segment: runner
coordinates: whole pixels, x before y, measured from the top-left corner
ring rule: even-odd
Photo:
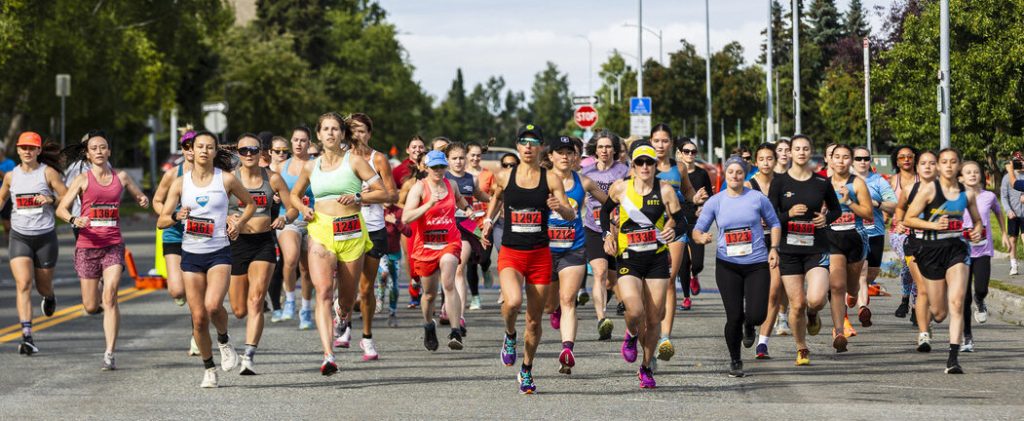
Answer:
[[[377,174],[366,160],[350,150],[360,145],[352,137],[351,129],[341,116],[332,111],[319,116],[316,131],[323,148],[324,155],[306,163],[291,191],[292,202],[300,209],[308,222],[309,248],[309,269],[316,293],[315,319],[324,355],[320,374],[327,376],[335,374],[338,370],[332,347],[332,309],[336,292],[342,309],[352,309],[365,255],[373,247],[360,211],[362,203],[382,203],[389,198]],[[311,189],[315,200],[314,207],[299,205],[307,188]],[[361,193],[363,180],[368,183],[366,194]],[[364,348],[364,360],[374,357]]]
[[[279,243],[276,252],[276,261],[268,289],[268,293],[272,311],[271,322],[279,322],[282,315],[283,315],[281,297],[283,290],[283,266]],[[270,164],[269,169],[280,176],[284,164],[290,156],[289,140],[279,136],[274,136],[271,143],[270,154]],[[274,195],[274,205],[280,204],[282,200],[280,196]],[[276,216],[280,215],[280,208],[276,206],[274,208]],[[275,231],[275,236],[280,232]]]
[[[477,265],[471,265],[466,272],[470,292],[472,296],[469,306],[469,310],[480,310],[482,307],[479,295],[480,273],[482,272],[485,288],[491,288],[493,281],[490,271],[491,261],[491,255],[493,251],[493,238],[487,238],[492,245],[483,249]],[[481,165],[482,154],[487,152],[487,146],[471,142],[467,147],[466,157],[468,165],[466,171],[474,176],[477,182],[477,189],[489,195],[493,192],[494,173]],[[483,215],[486,210],[487,202],[481,201],[474,201],[472,205],[474,209],[473,217],[479,227],[482,222]]]
[[[890,226],[890,247],[903,264],[900,273],[900,277],[902,288],[902,300],[895,312],[896,318],[904,318],[910,310],[910,298],[917,295],[915,282],[911,274],[908,260],[909,256],[904,256],[904,249],[908,239],[908,235],[902,224],[902,213],[905,209],[906,203],[894,210]],[[891,162],[896,164],[897,174],[890,178],[889,182],[898,202],[904,199],[904,186],[911,186],[918,181],[916,168],[918,156],[917,150],[909,146],[899,146],[892,155]],[[901,217],[896,217],[898,212]]]
[[[886,180],[871,169],[871,155],[867,147],[859,146],[854,148],[852,172],[864,180],[870,196],[872,208],[872,218],[863,220],[863,231],[867,236],[868,255],[866,261],[862,267],[859,285],[859,292],[855,298],[859,316],[862,326],[867,327],[871,325],[869,305],[870,301],[869,287],[874,283],[879,274],[885,243],[885,217],[893,213],[897,200],[892,188]]]
[[[962,352],[973,352],[975,348],[971,326],[971,306],[972,302],[978,307],[973,316],[978,323],[986,323],[988,316],[987,307],[985,303],[991,274],[991,260],[994,253],[993,235],[991,228],[990,215],[994,212],[1002,234],[1002,240],[1004,247],[1008,246],[1009,241],[1001,207],[994,193],[983,188],[985,175],[978,163],[974,161],[966,161],[962,167],[961,171],[964,184],[968,190],[974,192],[978,211],[983,225],[981,242],[970,242],[970,271],[967,284],[963,310],[964,330],[964,336],[961,348]],[[974,220],[968,215],[964,215],[964,231],[973,228]]]
[[[685,311],[691,310],[692,302],[690,296],[700,295],[701,289],[699,275],[704,267],[705,245],[689,242],[681,266],[684,270],[680,280],[681,286],[684,292],[684,298],[679,308]],[[687,138],[676,143],[677,152],[681,159],[677,170],[681,170],[681,165],[685,165],[691,186],[706,197],[713,193],[713,185],[709,175],[696,161],[699,151],[697,145]],[[697,221],[697,214],[701,206],[694,205],[692,201],[681,202],[689,226],[687,232],[692,231],[692,225]]]
[[[616,275],[615,258],[604,251],[602,232],[599,222],[601,202],[589,194],[586,200],[586,212],[583,219],[585,228],[585,254],[592,271],[593,279],[592,296],[598,323],[598,340],[607,340],[611,338],[614,325],[612,321],[606,318],[607,305],[610,300],[609,292],[615,285]],[[596,158],[596,164],[582,168],[581,174],[595,182],[601,190],[606,192],[615,181],[625,178],[629,171],[629,166],[621,162],[622,148],[619,136],[607,130],[602,130],[595,134],[588,146],[588,155]]]
[[[1024,175],[1024,161],[1012,157],[1006,168],[1007,176],[1003,177],[1000,186],[1000,202],[1006,213],[1007,221],[1008,248],[1009,261],[1010,265],[1009,276],[1018,275],[1017,241],[1024,228],[1024,193],[1013,188],[1014,181]]]
[[[540,167],[540,155],[543,136],[540,126],[528,124],[518,131],[517,150],[521,159],[520,165],[509,169],[504,169],[496,176],[493,194],[486,211],[482,231],[486,236],[493,227],[493,220],[500,208],[508,219],[504,225],[498,267],[503,298],[502,313],[505,324],[505,333],[500,357],[506,366],[512,366],[516,360],[516,323],[523,299],[522,295],[524,280],[527,299],[524,358],[518,377],[520,394],[532,394],[537,390],[532,375],[533,360],[542,334],[542,313],[552,276],[548,229],[549,211],[558,212],[564,220],[572,221],[576,216],[568,202],[562,182],[557,176]]]
[[[459,310],[459,315],[446,314],[446,309],[442,309],[441,320],[444,325],[444,320],[450,317],[457,322],[462,336],[466,336],[466,328],[462,310],[469,304],[467,274],[467,264],[474,269],[480,260],[480,256],[483,252],[483,247],[480,240],[471,230],[476,228],[473,208],[467,211],[463,207],[459,207],[455,213],[456,228],[460,231],[462,245],[460,260],[455,275],[455,287],[456,295],[450,295],[445,291],[445,300],[454,299],[455,305]],[[454,181],[461,197],[472,207],[477,202],[490,202],[490,196],[478,187],[474,176],[466,171],[466,146],[460,142],[449,143],[445,151],[449,165],[448,171],[445,175],[446,179]]]
[[[397,308],[398,298],[399,266],[402,258],[401,247],[401,233],[404,225],[400,221],[402,210],[393,203],[385,208],[385,223],[388,243],[386,256],[380,261],[378,272],[378,279],[376,283],[376,298],[377,302],[376,313],[382,312],[385,295],[388,295],[388,314],[387,323],[389,327],[398,327]]]
[[[170,227],[163,229],[161,235],[163,255],[165,262],[167,274],[167,285],[170,296],[178,306],[184,306],[186,302],[185,295],[185,288],[181,268],[181,248],[183,224],[179,223]],[[162,214],[165,201],[171,185],[186,172],[192,171],[194,159],[193,143],[196,132],[188,128],[180,137],[179,145],[182,152],[182,163],[165,172],[154,194],[152,202],[153,209],[158,215]],[[193,342],[190,347],[189,355],[198,355],[198,350]]]
[[[407,158],[392,170],[392,174],[395,181],[395,185],[400,187],[397,220],[401,220],[402,207],[405,200],[402,195],[402,190],[408,193],[406,182],[411,179],[414,179],[413,175],[419,172],[419,166],[426,152],[426,145],[424,139],[417,135],[411,138],[407,143],[406,148]],[[406,268],[410,276],[409,288],[410,298],[408,308],[416,308],[419,304],[419,280],[412,272],[410,265],[408,245],[410,240],[403,229],[401,237],[400,245],[402,249],[402,254],[406,256]],[[411,188],[411,183],[407,187]]]
[[[456,210],[470,208],[459,192],[445,176],[450,164],[442,151],[432,150],[426,154],[428,173],[427,177],[412,186],[406,199],[401,221],[411,227],[410,262],[413,273],[420,277],[422,292],[422,313],[424,320],[424,347],[430,351],[436,351],[439,346],[436,331],[436,324],[433,319],[434,303],[437,293],[437,284],[439,276],[443,288],[451,298],[443,305],[448,306],[448,313],[455,317],[461,317],[462,305],[457,298],[455,273],[464,243],[456,226]],[[448,348],[454,350],[463,350],[463,335],[458,326],[452,325],[448,338]]]
[[[791,165],[791,142],[786,139],[780,139],[775,143],[776,163],[774,170],[775,174],[781,174],[787,172]]]
[[[313,285],[311,281],[308,263],[307,222],[301,211],[297,218],[293,219],[283,229],[276,231],[278,246],[280,250],[285,298],[283,308],[272,313],[271,323],[293,320],[296,311],[295,300],[296,281],[301,281],[301,304],[299,329],[308,330],[313,328],[312,295]],[[290,192],[297,182],[302,170],[313,157],[308,153],[312,147],[309,128],[300,126],[293,129],[290,140],[292,156],[283,162],[279,174],[286,184]],[[300,209],[299,204],[308,207],[314,206],[315,200],[311,189],[307,188],[300,198],[301,202],[293,202],[293,206]],[[282,151],[278,150],[274,154],[281,155]]]
[[[31,286],[34,282],[37,290],[43,298],[41,305],[42,313],[49,318],[57,310],[53,287],[53,275],[58,256],[58,244],[54,218],[54,203],[65,194],[66,189],[62,177],[58,146],[49,142],[44,144],[40,135],[34,132],[23,132],[18,136],[17,147],[20,164],[11,171],[5,174],[0,192],[0,204],[13,197],[12,228],[8,246],[11,271],[16,283],[16,308],[22,328],[22,340],[19,346],[19,354],[30,356],[39,351],[34,343],[32,332]]]
[[[281,176],[259,167],[259,158],[261,154],[260,140],[250,133],[245,133],[237,141],[237,151],[242,165],[232,174],[248,192],[255,206],[255,213],[243,224],[238,222],[243,214],[242,201],[229,194],[229,222],[240,231],[238,236],[230,242],[232,259],[229,298],[234,315],[239,319],[247,318],[245,350],[241,362],[240,375],[255,375],[254,358],[264,327],[263,313],[268,286],[276,261],[274,230],[280,230],[297,218],[298,212],[291,202],[288,188]],[[275,196],[279,197],[286,212],[274,218],[272,214]]]
[[[411,239],[411,229],[407,224],[403,224],[401,241],[401,245],[405,251],[407,268],[410,278],[408,289],[410,300],[407,308],[411,309],[418,308],[421,302],[421,288],[419,278],[412,269],[411,261],[408,257],[412,246]],[[425,164],[425,153],[418,155],[418,161],[414,163],[410,171],[403,180],[399,193],[399,199],[397,205],[403,208],[407,200],[409,191],[419,181],[426,178],[428,170]]]
[[[765,322],[770,300],[771,270],[778,265],[778,246],[782,228],[767,196],[743,186],[749,163],[734,156],[725,163],[725,170],[728,189],[713,196],[705,205],[692,233],[695,242],[705,244],[712,240],[712,235],[708,232],[713,221],[718,227],[716,261],[716,280],[726,312],[725,338],[731,359],[729,377],[745,377],[740,351],[740,344],[745,328],[750,329]],[[772,172],[773,160],[759,159],[761,174]],[[774,156],[774,151],[769,145],[756,151],[759,156]],[[770,233],[764,233],[764,226],[770,227]]]
[[[770,283],[765,322],[760,325],[760,333],[755,351],[757,359],[770,359],[768,348],[769,342],[773,327],[775,327],[776,335],[789,334],[790,330],[785,310],[785,304],[788,300],[781,281],[781,276],[777,265],[769,268],[770,278]],[[777,145],[762,144],[754,151],[755,161],[759,171],[755,176],[745,183],[748,188],[767,197],[770,191],[771,184],[776,174],[774,170],[777,166],[776,157]],[[765,220],[761,221],[762,232],[765,233],[764,244],[771,245],[771,239],[768,235],[770,228]],[[776,325],[776,318],[782,322]]]
[[[904,224],[910,228],[921,230],[917,235],[921,242],[916,257],[921,273],[926,281],[929,299],[929,313],[935,321],[940,322],[949,316],[949,338],[950,348],[945,370],[946,374],[962,374],[963,370],[959,364],[958,357],[964,327],[963,310],[970,260],[968,246],[964,240],[963,223],[964,214],[968,212],[974,220],[981,220],[976,207],[975,191],[967,190],[957,180],[960,164],[959,153],[954,149],[945,149],[939,153],[938,179],[931,183],[922,183],[915,198],[911,201],[904,219]],[[970,241],[978,243],[982,238],[984,224],[974,225],[969,233]]]
[[[124,266],[125,245],[122,238],[118,211],[123,191],[127,188],[141,208],[149,207],[149,200],[127,172],[113,170],[108,162],[110,154],[109,142],[104,131],[91,131],[85,135],[86,141],[69,147],[64,153],[71,159],[87,161],[90,165],[86,172],[75,177],[56,209],[56,216],[81,230],[75,246],[75,268],[80,277],[83,307],[87,314],[103,313],[103,323],[106,345],[101,370],[116,370],[114,353],[120,322],[120,313],[117,301],[118,286]],[[76,217],[71,214],[70,209],[75,199],[81,197],[81,211]]]
[[[224,371],[230,371],[239,363],[239,357],[230,343],[228,332],[228,316],[223,302],[229,286],[230,268],[232,260],[229,238],[237,238],[240,226],[244,226],[256,210],[253,200],[241,182],[231,174],[231,157],[229,152],[219,148],[216,136],[208,132],[198,132],[194,140],[195,167],[173,182],[158,222],[159,228],[167,228],[183,221],[185,226],[183,234],[181,267],[184,273],[185,288],[193,323],[193,333],[206,369],[201,388],[218,387],[218,377],[211,350],[210,323],[217,329],[217,340],[221,355],[221,366]],[[228,220],[228,194],[239,198],[245,205],[245,210],[239,219]]]
[[[632,143],[630,154],[635,177],[615,182],[609,190],[609,200],[601,209],[601,225],[605,240],[604,247],[606,252],[617,255],[619,299],[625,304],[626,331],[621,349],[622,358],[631,363],[637,361],[637,340],[644,351],[640,369],[637,374],[641,388],[655,388],[656,384],[651,368],[664,314],[667,291],[673,284],[669,277],[671,268],[667,246],[687,229],[683,213],[673,187],[656,181],[657,154],[649,142],[641,140]],[[618,207],[619,217],[615,232],[609,230],[611,212]]]
[[[811,171],[810,162],[812,140],[804,135],[797,135],[791,140],[792,166],[787,172],[776,176],[770,187],[769,197],[779,218],[782,229],[782,239],[780,243],[779,266],[784,288],[789,301],[789,320],[797,347],[796,365],[810,365],[810,353],[806,341],[806,334],[817,335],[822,327],[818,312],[825,307],[829,289],[829,245],[825,228],[840,217],[840,207],[836,194],[829,180]],[[753,342],[754,331],[751,329],[744,334],[749,342]],[[822,214],[823,207],[828,209]]]
[[[914,304],[910,311],[910,323],[918,327],[917,352],[931,352],[931,336],[930,317],[917,317],[916,314],[927,315],[929,307],[927,289],[927,282],[922,275],[916,257],[917,253],[920,249],[920,242],[915,232],[903,225],[904,216],[908,205],[915,198],[922,183],[928,184],[934,182],[936,175],[937,157],[935,153],[930,151],[925,151],[917,154],[917,172],[921,181],[913,184],[900,198],[893,219],[900,221],[895,229],[907,233],[907,239],[903,247],[903,251],[910,276],[914,284],[913,291]]]

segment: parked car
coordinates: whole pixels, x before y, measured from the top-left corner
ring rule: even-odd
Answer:
[[[487,152],[481,155],[481,166],[493,172],[500,170],[500,163],[501,157],[508,153],[511,153],[517,156],[519,156],[515,149],[504,147],[489,147]]]

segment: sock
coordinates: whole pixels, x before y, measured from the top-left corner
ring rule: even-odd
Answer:
[[[363,339],[372,339],[372,332],[371,334],[363,333],[362,336]]]
[[[524,364],[521,365],[521,371],[524,372],[531,372],[532,370],[532,365],[528,365],[524,363]]]
[[[293,291],[290,292],[286,291],[285,293],[287,302],[294,302],[295,300],[295,292]]]
[[[506,332],[505,336],[509,339],[515,340],[517,338],[517,334],[516,331],[514,331],[510,333]]]
[[[301,309],[304,310],[308,310],[311,306],[311,300],[303,299],[302,300]]]
[[[23,338],[24,337],[31,337],[32,335],[32,321],[30,320],[28,321],[21,321],[22,331]]]
[[[778,315],[778,320],[780,320],[784,322],[788,322],[788,316],[787,312],[779,312]]]
[[[960,344],[950,344],[949,355],[947,361],[947,367],[951,366],[958,363],[958,356],[960,348]]]
[[[207,369],[215,368],[215,365],[211,356],[210,358],[206,359],[203,360],[204,367]]]
[[[227,344],[229,341],[229,337],[227,333],[223,333],[223,334],[218,332],[217,336],[217,340],[219,344]]]
[[[335,362],[335,358],[334,354],[324,354],[324,358],[325,362]]]
[[[760,335],[758,341],[758,345],[768,345],[769,343],[770,337],[762,335]]]
[[[570,351],[573,350],[574,344],[574,342],[572,341],[563,341],[562,343],[563,349],[569,349]]]
[[[251,359],[253,359],[255,355],[257,347],[257,345],[247,344],[246,345],[246,349],[245,347],[244,355],[250,358]]]

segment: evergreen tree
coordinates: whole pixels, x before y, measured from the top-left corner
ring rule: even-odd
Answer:
[[[849,8],[844,17],[844,35],[859,38],[863,38],[869,35],[871,31],[871,27],[866,18],[861,0],[851,0]]]

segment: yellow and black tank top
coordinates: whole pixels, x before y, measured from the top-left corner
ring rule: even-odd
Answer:
[[[625,194],[621,197],[618,212],[619,217],[618,250],[617,255],[627,258],[632,255],[644,255],[664,252],[669,246],[658,241],[658,234],[664,227],[667,221],[666,216],[666,209],[656,182],[651,192],[642,196],[638,194],[634,186],[636,179],[629,179],[627,183]]]

